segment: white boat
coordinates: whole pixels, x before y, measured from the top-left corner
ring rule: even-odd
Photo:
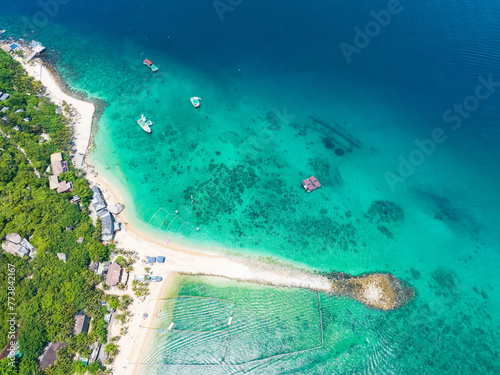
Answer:
[[[190,100],[193,106],[196,108],[200,107],[200,104],[201,98],[197,97],[191,97]]]
[[[142,114],[141,113],[141,117],[137,122],[142,129],[148,133],[151,133],[151,129],[150,126],[152,125],[152,121],[146,119],[146,117]]]

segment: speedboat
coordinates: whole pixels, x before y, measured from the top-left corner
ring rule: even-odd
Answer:
[[[196,108],[200,107],[200,104],[201,98],[197,97],[191,97],[190,100],[193,106]]]
[[[151,120],[147,120],[145,116],[142,114],[141,113],[141,117],[137,122],[142,129],[148,133],[151,133],[151,129],[150,126],[152,125],[152,121]]]

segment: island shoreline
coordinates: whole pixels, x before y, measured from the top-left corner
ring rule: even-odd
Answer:
[[[168,287],[165,282],[172,279],[176,274],[214,276],[221,277],[236,281],[251,282],[279,287],[290,287],[301,288],[324,292],[330,294],[338,294],[332,287],[332,280],[325,275],[317,274],[285,264],[273,265],[257,260],[241,258],[213,253],[208,253],[198,248],[171,244],[167,245],[139,230],[129,223],[125,228],[115,234],[115,242],[118,248],[137,251],[142,258],[148,255],[164,255],[168,261],[164,264],[156,264],[152,269],[158,274],[165,278],[163,287],[154,288],[148,297],[149,301],[158,300]],[[63,101],[73,105],[78,114],[73,131],[75,152],[87,156],[91,142],[95,111],[94,104],[84,101],[64,92],[60,84],[46,67],[42,67],[41,83],[49,94],[50,99],[60,106]],[[120,353],[115,360],[115,367],[120,368],[123,374],[135,374],[137,370],[137,364],[129,368],[129,360],[133,350],[140,341],[142,350],[147,338],[140,339],[132,332],[132,341],[121,338],[118,342]],[[103,177],[96,173],[87,173],[86,177],[88,182],[99,187],[109,204],[124,203],[125,193],[119,190]],[[136,327],[139,321],[139,327],[144,307],[139,304],[133,304],[131,311],[133,313],[131,327]],[[35,77],[34,66],[23,64],[24,69],[30,76]],[[124,212],[117,216],[123,222],[128,222]],[[142,264],[138,263],[137,268],[143,268]],[[111,331],[119,327],[110,327]],[[87,167],[92,167],[84,162]]]

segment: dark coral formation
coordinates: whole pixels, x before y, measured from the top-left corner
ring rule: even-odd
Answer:
[[[396,204],[394,202],[382,200],[377,200],[372,203],[365,216],[371,223],[377,224],[377,227],[381,233],[391,239],[394,237],[391,229],[396,225],[403,221],[404,217],[404,214],[401,208]]]
[[[345,153],[344,149],[340,148],[336,148],[335,150],[335,154],[338,156],[343,156]]]

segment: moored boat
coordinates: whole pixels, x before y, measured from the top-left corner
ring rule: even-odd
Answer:
[[[143,62],[143,64],[147,66],[154,72],[156,72],[158,69],[150,60],[146,59]]]
[[[201,98],[197,97],[191,97],[190,100],[193,106],[196,108],[200,107],[200,104]]]
[[[145,116],[142,114],[141,113],[141,118],[137,120],[137,122],[142,129],[148,133],[151,133],[151,130],[150,125],[152,125],[152,121],[151,120],[147,120]]]

